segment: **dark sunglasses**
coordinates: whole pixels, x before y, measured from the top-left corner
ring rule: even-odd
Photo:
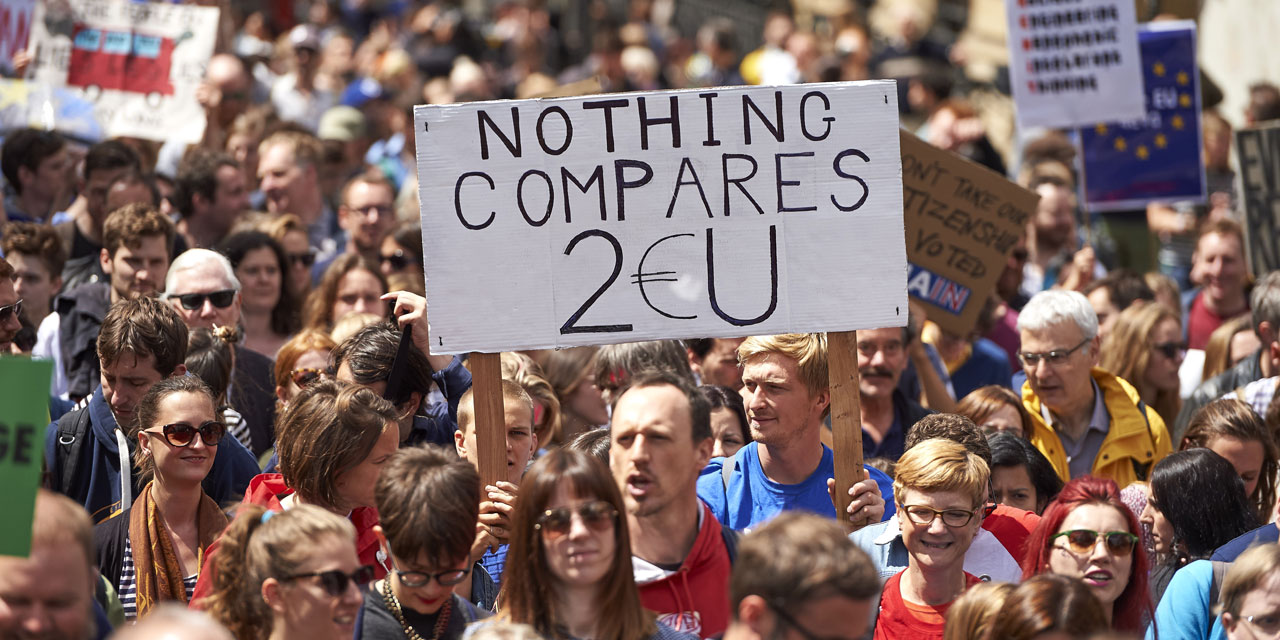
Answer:
[[[324,377],[332,377],[333,371],[329,369],[311,368],[297,368],[290,371],[290,376],[294,384],[301,388],[304,388]]]
[[[285,255],[289,263],[302,266],[309,267],[313,266],[316,260],[316,250],[313,248],[304,253],[290,253]]]
[[[447,587],[456,585],[464,581],[471,571],[470,567],[465,569],[453,570],[435,573],[395,570],[396,575],[405,587],[416,588],[424,586],[434,579],[439,585]]]
[[[406,268],[409,264],[409,260],[405,255],[404,250],[396,250],[394,253],[380,256],[380,262],[383,264],[389,264],[392,270],[399,271]]]
[[[281,578],[282,581],[291,581],[305,578],[318,577],[322,588],[331,596],[338,597],[346,592],[349,582],[353,582],[359,586],[366,585],[374,579],[375,569],[373,565],[363,565],[350,574],[337,570],[296,574]]]
[[[1080,555],[1091,553],[1100,538],[1104,539],[1108,551],[1117,556],[1127,556],[1131,554],[1138,540],[1138,536],[1131,533],[1121,531],[1101,532],[1083,529],[1077,529],[1058,533],[1051,537],[1051,541],[1061,537],[1066,537],[1070,551]]]
[[[12,304],[0,307],[0,323],[5,323],[7,322],[12,318],[20,317],[22,310],[23,300],[20,299]]]
[[[1186,354],[1188,347],[1187,342],[1168,342],[1153,345],[1153,348],[1163,354],[1166,358],[1173,359]]]
[[[572,517],[575,512],[587,527],[598,532],[603,531],[613,526],[618,512],[609,503],[602,501],[595,501],[582,504],[575,508],[565,507],[547,510],[538,518],[534,528],[540,531],[549,539],[553,540],[568,534],[572,526]]]
[[[154,435],[162,435],[169,444],[175,447],[186,447],[190,445],[198,434],[206,446],[211,447],[217,446],[227,430],[227,426],[222,422],[214,420],[203,423],[198,428],[186,423],[177,423],[165,425],[159,431],[151,430],[144,431]]]
[[[179,300],[182,307],[187,310],[197,310],[203,307],[206,299],[210,301],[214,307],[222,309],[230,306],[234,300],[236,292],[233,288],[209,293],[194,293],[168,296],[171,298],[175,298]]]

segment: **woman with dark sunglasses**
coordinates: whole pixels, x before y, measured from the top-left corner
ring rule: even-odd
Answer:
[[[1131,383],[1138,391],[1142,401],[1156,411],[1167,424],[1173,424],[1181,407],[1179,370],[1187,351],[1180,318],[1176,312],[1158,303],[1149,303],[1130,307],[1121,312],[1101,346],[1099,367]]]
[[[244,505],[220,541],[221,548],[213,562],[213,592],[199,603],[239,640],[351,640],[362,599],[361,587],[373,580],[373,565],[361,564],[356,551],[356,531],[348,520],[316,506],[300,505],[283,512],[270,511],[256,505]]]
[[[212,467],[219,442],[227,430],[215,409],[212,393],[196,376],[175,376],[154,384],[137,406],[138,446],[133,456],[141,480],[151,477],[130,508],[95,527],[99,568],[120,596],[126,618],[132,620],[145,615],[163,601],[186,603],[191,598],[198,576],[202,555],[226,527],[227,518],[213,500],[204,493],[201,484]]]
[[[642,607],[633,574],[628,529],[621,516],[623,505],[620,493],[606,466],[586,452],[560,447],[540,458],[524,476],[520,498],[515,505],[508,558],[498,605],[498,619],[532,625],[542,637],[552,639],[596,638],[614,640],[675,639],[688,637],[657,622],[653,614]]]
[[[1070,481],[1043,513],[1040,523],[1027,541],[1027,552],[1023,560],[1024,579],[1043,573],[1052,573],[1081,579],[1101,603],[1112,629],[1125,633],[1141,633],[1153,616],[1153,608],[1148,588],[1149,561],[1146,551],[1138,542],[1139,525],[1136,517],[1121,500],[1117,485],[1111,479],[1083,476]]]
[[[1246,494],[1243,482],[1229,461],[1209,449],[1192,449],[1172,453],[1154,466],[1151,477],[1151,494],[1139,519],[1151,529],[1158,566],[1151,573],[1152,598],[1158,603],[1174,573],[1192,560],[1209,558],[1218,547],[1257,527],[1258,521]]]

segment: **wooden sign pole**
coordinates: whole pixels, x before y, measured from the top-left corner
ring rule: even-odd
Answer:
[[[852,500],[848,493],[852,485],[867,478],[863,465],[863,458],[856,331],[828,332],[828,359],[835,476],[835,498],[837,510],[837,518],[849,532],[873,523],[870,519],[852,520],[847,513],[847,508]]]
[[[499,481],[508,481],[505,433],[505,423],[503,399],[501,384],[500,353],[471,352],[468,358],[472,379],[476,436],[476,446],[479,453],[478,469],[482,482],[486,485],[495,485]]]

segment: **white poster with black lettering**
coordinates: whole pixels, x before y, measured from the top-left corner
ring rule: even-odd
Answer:
[[[896,89],[890,81],[773,87],[743,87],[415,107],[415,123],[431,340],[433,353],[549,348],[658,339],[851,330],[904,325],[907,313],[905,240]]]
[[[1067,128],[1105,122],[1135,120],[1146,116],[1144,89],[1133,0],[1006,0],[1010,56],[1009,69],[1018,127],[1022,129],[1034,127]]]
[[[219,9],[188,4],[131,2],[127,0],[66,0],[37,3],[31,31],[34,56],[27,73],[28,89],[47,92],[45,104],[56,104],[58,92],[68,90],[77,93],[91,109],[91,113],[75,113],[76,120],[91,119],[106,137],[127,136],[160,141],[200,142],[205,126],[205,112],[195,95],[215,45]],[[66,130],[51,113],[36,113],[31,117],[47,127]],[[89,128],[78,121],[71,131]]]

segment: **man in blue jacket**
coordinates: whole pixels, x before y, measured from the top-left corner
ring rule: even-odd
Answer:
[[[169,376],[186,375],[187,327],[171,306],[147,296],[116,302],[106,316],[96,344],[101,364],[101,384],[81,405],[47,427],[45,450],[48,488],[73,498],[87,509],[96,524],[129,507],[140,488],[131,463],[133,442],[136,437],[135,410],[140,400],[155,383]],[[225,439],[203,484],[205,492],[218,503],[238,501],[252,478],[259,472],[254,456],[233,438]]]

